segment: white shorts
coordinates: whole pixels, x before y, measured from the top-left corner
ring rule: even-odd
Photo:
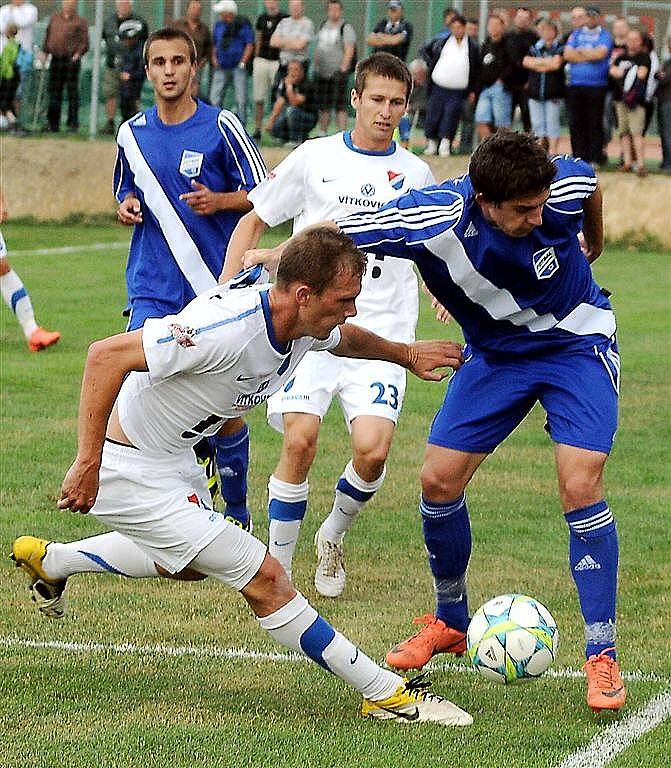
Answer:
[[[273,85],[279,66],[279,60],[273,61],[257,57],[253,60],[252,84],[254,102],[266,102],[270,97]]]
[[[214,538],[222,538],[226,544],[224,549],[228,557],[221,565],[220,580],[237,590],[242,589],[257,573],[266,555],[266,547],[257,539],[233,524],[210,508],[210,497],[203,468],[197,462],[192,450],[179,454],[149,455],[135,448],[105,441],[101,466],[99,494],[91,513],[108,526],[130,539],[152,559],[170,573],[182,571]]]
[[[286,413],[305,413],[315,415],[322,420],[329,408],[334,396],[338,396],[348,429],[353,419],[363,415],[387,418],[396,424],[402,405],[406,387],[406,372],[403,367],[383,361],[357,360],[336,356],[322,352],[309,352],[298,365],[292,378],[285,384],[284,388],[269,398],[267,415],[269,424],[279,432],[283,431],[282,415]]]
[[[0,232],[0,259],[6,259],[7,257],[7,250],[5,242],[1,231]]]

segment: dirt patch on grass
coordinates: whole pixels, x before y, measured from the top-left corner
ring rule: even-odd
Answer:
[[[116,151],[116,144],[110,140],[82,141],[59,139],[21,139],[3,136],[1,178],[11,217],[33,217],[39,220],[60,220],[72,215],[95,215],[115,212],[112,185],[112,177]],[[606,234],[609,240],[626,241],[632,244],[656,243],[671,250],[671,228],[669,224],[669,201],[671,197],[671,178],[654,175],[644,179],[607,173],[599,176],[604,191]],[[429,162],[437,179],[441,180],[464,173],[467,168],[467,157],[455,157],[446,159],[430,158]],[[271,169],[287,155],[287,150],[280,148],[264,148],[263,156]]]

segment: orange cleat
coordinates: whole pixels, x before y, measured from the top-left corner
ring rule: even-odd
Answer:
[[[618,663],[605,652],[614,649],[610,648],[600,654],[591,656],[582,667],[586,673],[588,685],[587,698],[587,704],[593,712],[597,713],[603,710],[619,710],[624,706],[626,698],[626,691],[620,672]]]
[[[413,619],[413,624],[424,624],[423,628],[407,640],[393,647],[386,656],[386,662],[392,667],[403,670],[412,669],[421,669],[436,653],[453,653],[461,656],[466,650],[466,633],[449,627],[441,620],[430,614]]]
[[[58,342],[61,336],[60,332],[54,331],[49,331],[38,326],[33,332],[28,340],[28,344],[30,351],[36,352],[41,350]]]

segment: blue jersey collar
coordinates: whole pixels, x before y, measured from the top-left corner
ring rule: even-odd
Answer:
[[[267,289],[260,292],[261,303],[267,331],[268,338],[271,345],[278,354],[283,355],[290,353],[292,345],[290,341],[287,345],[283,346],[277,340],[272,322],[268,293]]]
[[[392,141],[389,148],[386,150],[381,151],[365,150],[358,147],[353,143],[351,136],[351,131],[343,132],[343,138],[344,142],[349,149],[360,154],[371,156],[389,156],[395,153],[396,149],[396,143]]]

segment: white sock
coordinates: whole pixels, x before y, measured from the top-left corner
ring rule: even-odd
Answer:
[[[386,466],[378,478],[371,482],[364,481],[354,469],[352,461],[350,460],[337,484],[332,510],[321,526],[322,535],[329,541],[340,543],[363,507],[381,486],[386,474]],[[353,497],[353,492],[358,498]]]
[[[151,578],[159,575],[152,559],[147,555],[132,541],[118,532],[111,532],[82,540],[65,543],[53,542],[49,544],[43,563],[44,570],[50,578],[62,579],[78,573],[90,572],[95,573],[111,573],[133,578]]]
[[[0,290],[4,300],[7,305],[15,314],[17,319],[20,324],[27,340],[37,327],[30,298],[21,280],[15,271],[11,270],[4,275],[0,276]]]
[[[380,700],[391,696],[403,682],[402,678],[393,672],[381,668],[351,642],[323,619],[300,592],[286,604],[268,616],[259,619],[259,623],[274,639],[292,650],[303,653],[352,686],[366,698],[372,700]]]
[[[298,484],[287,483],[271,475],[268,482],[269,502],[269,553],[279,561],[291,580],[293,557],[299,535],[301,524],[306,511],[309,488],[308,480]]]

